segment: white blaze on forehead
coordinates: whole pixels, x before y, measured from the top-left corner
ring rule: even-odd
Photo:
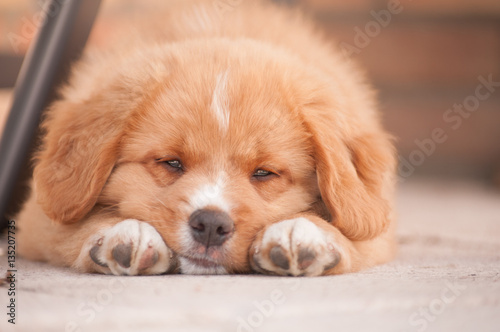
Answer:
[[[217,207],[229,214],[230,210],[230,205],[224,196],[224,191],[226,184],[227,175],[222,171],[218,176],[214,183],[205,184],[198,188],[195,192],[190,199],[190,208],[192,209],[191,213],[199,209],[202,209],[208,206],[212,206]]]
[[[220,74],[217,77],[216,85],[213,93],[211,105],[211,109],[214,113],[218,121],[220,127],[225,133],[229,125],[229,116],[230,118],[229,109],[229,103],[227,91],[228,71]]]

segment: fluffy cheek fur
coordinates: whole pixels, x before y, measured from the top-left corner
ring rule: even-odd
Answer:
[[[203,197],[197,201],[192,200],[202,192],[202,188],[216,181],[205,172],[195,170],[178,178],[146,162],[144,163],[127,163],[117,166],[113,172],[99,199],[99,203],[108,206],[107,211],[112,214],[117,213],[124,218],[137,219],[148,222],[155,227],[172,250],[182,256],[187,254],[195,249],[196,244],[192,239],[188,224],[189,217],[196,209],[205,207]],[[249,249],[259,231],[272,223],[285,218],[291,214],[309,209],[315,197],[319,195],[314,172],[310,169],[310,175],[300,179],[294,179],[302,184],[295,186],[286,179],[276,179],[275,183],[254,183],[237,172],[226,169],[223,172],[226,177],[223,190],[206,202],[210,207],[212,201],[217,209],[222,207],[217,204],[229,207],[229,213],[235,224],[235,230],[233,235],[224,246],[222,261],[226,270],[231,273],[251,271],[248,258]]]

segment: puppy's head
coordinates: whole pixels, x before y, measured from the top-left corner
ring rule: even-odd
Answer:
[[[393,162],[391,146],[373,119],[358,120],[359,115],[348,117],[348,112],[358,112],[345,96],[332,94],[332,82],[283,51],[250,41],[232,42],[221,40],[208,43],[188,42],[143,52],[122,63],[120,71],[92,81],[99,86],[89,87],[86,93],[66,91],[66,99],[55,104],[45,124],[47,133],[34,175],[38,199],[48,216],[61,223],[76,222],[89,213],[108,213],[149,222],[160,232],[169,247],[179,255],[183,273],[220,273],[249,271],[248,250],[257,233],[270,223],[289,218],[300,212],[320,213],[351,239],[368,239],[384,230],[388,212],[386,187]],[[73,85],[78,88],[78,77],[85,77],[85,70],[75,74]],[[369,111],[359,111],[370,117]]]

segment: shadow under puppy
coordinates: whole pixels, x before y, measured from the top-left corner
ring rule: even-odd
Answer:
[[[25,257],[71,267],[80,271],[129,275],[144,275],[177,272],[192,274],[258,273],[300,276],[315,276],[350,272],[388,261],[394,254],[394,227],[392,207],[395,172],[395,153],[389,136],[380,125],[372,91],[364,81],[363,75],[318,35],[311,24],[298,13],[257,1],[246,1],[225,13],[210,2],[188,1],[139,25],[136,33],[130,33],[108,50],[89,52],[74,66],[70,82],[62,89],[60,100],[51,105],[43,125],[45,134],[42,147],[36,156],[32,195],[19,216],[19,252]]]

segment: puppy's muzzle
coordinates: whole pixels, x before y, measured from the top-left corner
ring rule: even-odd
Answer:
[[[198,242],[206,247],[219,246],[231,237],[234,231],[234,222],[228,214],[222,211],[206,209],[200,209],[192,213],[189,219],[189,225],[194,239]]]

